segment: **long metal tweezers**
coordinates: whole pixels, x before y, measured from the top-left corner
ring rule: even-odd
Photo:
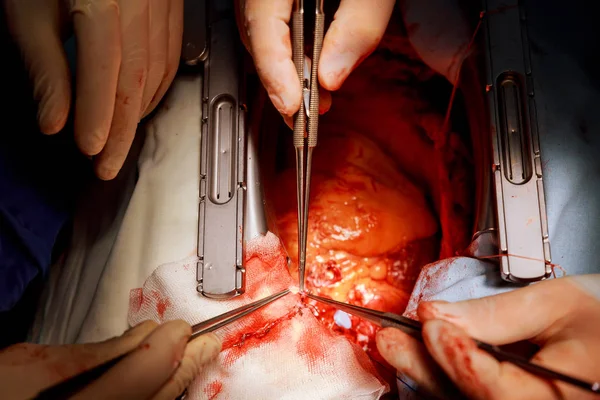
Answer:
[[[114,358],[106,362],[72,377],[40,392],[34,399],[59,399],[68,398],[79,392],[86,386],[98,378],[122,360],[138,349],[136,348]],[[216,330],[220,328],[236,321],[243,317],[248,315],[288,294],[290,291],[287,289],[280,292],[217,316],[192,326],[192,334],[188,340],[190,341],[197,337]]]
[[[293,59],[302,89],[303,100],[297,113],[294,117],[293,141],[296,152],[297,182],[298,221],[299,267],[299,284],[300,292],[304,290],[308,217],[312,156],[313,150],[316,146],[318,134],[319,102],[318,77],[318,67],[323,41],[325,22],[325,18],[323,10],[323,0],[317,0],[315,7],[315,23],[312,64],[309,78],[304,76],[305,57],[304,52],[304,0],[296,0],[292,18]],[[306,96],[309,100],[308,108],[305,102]],[[308,131],[306,124],[308,117]]]
[[[370,321],[382,327],[393,327],[399,329],[422,342],[422,325],[421,323],[402,316],[391,313],[374,310],[337,301],[308,293],[307,297],[320,302],[334,306],[340,310],[356,316]],[[600,382],[587,382],[561,373],[533,363],[525,358],[519,356],[505,351],[497,346],[493,345],[473,339],[479,349],[483,350],[497,359],[496,360],[509,362],[530,373],[544,379],[561,381],[575,386],[590,392],[600,394]]]

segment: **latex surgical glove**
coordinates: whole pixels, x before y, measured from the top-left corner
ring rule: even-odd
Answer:
[[[238,0],[238,24],[243,42],[251,54],[262,82],[277,110],[288,119],[300,108],[301,90],[293,61],[289,26],[294,0]],[[319,67],[319,83],[325,90],[334,91],[340,88],[353,70],[375,50],[383,37],[395,6],[396,0],[342,0],[325,35]],[[399,2],[410,42],[426,64],[453,83],[457,80],[459,68],[468,52],[468,44],[472,35],[472,29],[467,23],[459,0],[405,0]],[[320,113],[324,113],[332,106],[330,93],[321,91]],[[305,15],[314,11],[305,8]],[[312,32],[312,27],[304,31]]]
[[[260,78],[274,105],[282,115],[290,117],[300,108],[301,88],[293,61],[289,26],[294,0],[238,0],[240,10],[238,21],[242,39],[252,56]],[[384,33],[393,10],[395,0],[342,0],[333,22],[325,34],[319,68],[319,83],[325,89],[330,91],[338,89],[353,69],[376,48]],[[326,92],[321,94],[320,113],[326,112],[331,104],[330,95]],[[305,8],[305,15],[314,11]],[[313,30],[306,28],[307,34]]]
[[[34,98],[38,103],[38,120],[41,131],[46,134],[55,134],[64,127],[70,110],[74,105],[74,132],[77,145],[85,155],[95,156],[95,172],[102,179],[113,179],[123,164],[133,140],[138,122],[155,108],[174,78],[180,58],[183,23],[183,0],[4,0],[5,12],[10,33],[20,50],[32,84]],[[77,45],[75,100],[72,100],[72,81],[62,41],[74,34]]]
[[[23,343],[12,346],[0,353],[0,387],[2,387],[2,397],[8,399],[22,399],[31,398],[40,391],[72,376],[109,360],[132,349],[137,349],[77,394],[74,398],[107,399],[173,399],[182,393],[204,366],[216,358],[220,351],[221,344],[218,338],[211,334],[201,336],[188,343],[191,332],[190,325],[182,321],[171,321],[159,326],[155,322],[147,321],[131,329],[121,336],[101,343],[55,346],[47,346]]]
[[[382,329],[377,335],[377,346],[383,357],[401,373],[415,381],[419,387],[440,398],[456,398],[456,393],[446,386],[444,375],[469,399],[595,399],[595,396],[564,383],[547,381],[530,374],[509,363],[499,362],[490,355],[477,348],[471,337],[496,345],[503,345],[528,340],[540,347],[532,358],[534,362],[575,377],[590,381],[600,381],[600,289],[600,275],[586,275],[545,281],[525,288],[491,297],[455,303],[433,302],[421,304],[418,310],[419,319],[423,322],[423,345],[395,328]]]

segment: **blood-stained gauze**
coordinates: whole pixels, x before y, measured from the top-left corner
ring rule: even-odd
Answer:
[[[356,345],[319,323],[298,294],[290,294],[252,314],[215,332],[223,340],[223,349],[216,362],[206,367],[188,389],[188,399],[338,399],[347,398],[378,399],[387,389],[387,385],[381,381],[367,355]],[[247,244],[246,255],[247,285],[245,294],[229,301],[218,301],[205,298],[196,292],[196,258],[160,266],[146,281],[143,288],[131,290],[128,321],[132,326],[148,319],[160,322],[176,319],[182,319],[193,324],[259,299],[297,284],[288,272],[285,254],[278,238],[270,233]]]

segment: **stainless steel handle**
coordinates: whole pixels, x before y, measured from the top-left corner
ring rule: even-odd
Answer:
[[[293,61],[298,75],[299,81],[302,86],[304,85],[304,14],[303,9],[293,12],[292,16],[293,56]],[[300,103],[300,108],[295,117],[293,132],[293,143],[295,147],[303,147],[306,128],[306,112],[303,100]],[[302,91],[305,88],[301,87]]]
[[[325,22],[325,15],[321,12],[317,12],[315,16],[315,30],[311,73],[310,92],[310,101],[308,137],[308,147],[314,147],[317,145],[319,113],[319,96],[318,73],[318,68],[323,42]]]

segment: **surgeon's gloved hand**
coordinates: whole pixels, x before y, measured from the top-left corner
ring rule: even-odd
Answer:
[[[262,82],[277,110],[285,117],[290,117],[300,108],[301,88],[292,58],[292,50],[289,26],[294,0],[238,0],[239,7],[238,23],[242,40],[251,54]],[[342,0],[334,21],[325,34],[319,67],[319,84],[328,91],[338,90],[353,69],[376,48],[384,33],[393,10],[395,0]],[[325,91],[321,96],[320,113],[326,112],[331,104],[331,96]],[[313,31],[305,28],[305,38]],[[315,11],[305,9],[305,14]]]
[[[112,399],[173,399],[182,393],[204,366],[216,358],[222,348],[218,338],[212,334],[201,336],[188,343],[191,332],[190,325],[182,321],[172,321],[159,325],[149,320],[131,329],[121,336],[101,343],[55,346],[46,346],[31,344],[18,344],[10,347],[0,353],[0,387],[2,387],[2,397],[8,399],[22,399],[31,398],[40,391],[83,371],[91,368],[133,349],[137,349],[76,395],[75,398]]]
[[[294,0],[238,0],[238,24],[243,41],[253,58],[259,75],[274,105],[283,116],[291,117],[300,107],[301,89],[292,59],[292,50],[289,26]],[[325,35],[319,67],[319,83],[325,90],[334,91],[339,89],[353,70],[376,49],[384,34],[396,4],[396,0],[341,0],[333,21]],[[458,0],[399,0],[410,42],[426,64],[453,83],[457,80],[459,67],[467,54],[468,44],[472,34]],[[327,93],[321,93],[321,114],[331,107],[331,95]],[[312,34],[312,27],[305,30],[305,34]],[[305,8],[305,14],[314,12]]]
[[[138,122],[153,109],[161,99],[174,78],[180,58],[183,23],[183,0],[4,0],[4,7],[10,33],[20,50],[32,83],[34,99],[38,102],[38,120],[41,131],[46,134],[58,133],[64,126],[70,110],[74,106],[75,139],[82,152],[89,156],[95,156],[95,172],[102,179],[111,179],[116,176],[123,164],[133,140]],[[72,99],[72,82],[62,41],[74,33],[77,45],[77,57],[75,99]]]
[[[540,347],[532,360],[536,363],[578,378],[590,381],[600,381],[600,289],[600,275],[588,275],[546,281],[507,293],[485,298],[455,303],[433,302],[420,304],[418,315],[423,324],[424,346],[395,328],[382,329],[377,336],[377,346],[384,358],[401,373],[415,381],[422,389],[440,398],[456,398],[456,388],[470,399],[592,399],[597,397],[565,383],[546,381],[528,373],[509,363],[501,363],[488,354],[477,348],[471,337],[496,345],[502,345],[528,340]],[[448,378],[454,383],[455,389],[445,385]]]

